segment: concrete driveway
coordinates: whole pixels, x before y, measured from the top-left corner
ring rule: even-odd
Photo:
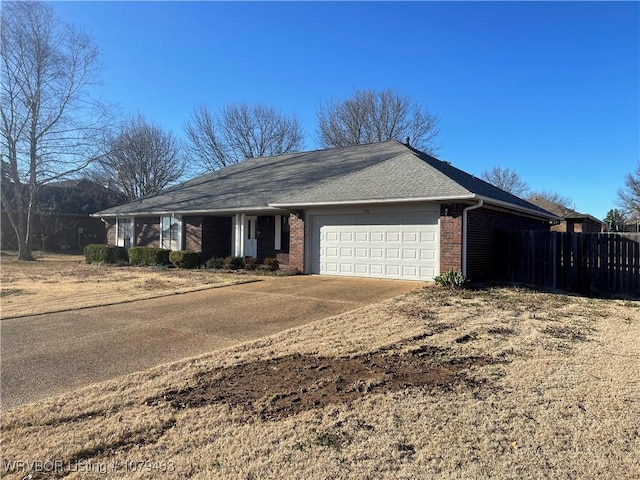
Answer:
[[[318,276],[298,276],[280,278],[266,277],[264,281],[122,304],[5,320],[1,322],[0,354],[1,358],[0,390],[3,409],[73,390],[93,383],[181,359],[199,355],[341,313],[396,296],[420,287],[422,283],[384,280]]]

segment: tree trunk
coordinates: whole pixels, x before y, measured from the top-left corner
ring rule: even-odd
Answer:
[[[29,261],[35,260],[32,254],[29,240],[26,234],[26,228],[21,228],[22,232],[16,231],[18,243],[18,250],[19,248],[18,256],[18,260]]]
[[[28,221],[30,217],[25,210],[26,210],[18,198],[16,203],[18,204],[18,210],[13,212],[10,208],[11,202],[5,202],[5,212],[15,233],[18,244],[18,260],[30,261],[34,260],[31,249],[29,234]],[[6,199],[3,191],[3,200],[7,200]]]

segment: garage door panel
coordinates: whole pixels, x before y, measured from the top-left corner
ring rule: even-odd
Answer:
[[[366,275],[369,273],[369,269],[367,264],[363,264],[357,263],[355,264],[354,265],[354,272],[359,275]]]
[[[402,235],[402,239],[403,243],[418,243],[419,241],[419,232],[417,231],[409,231],[407,232],[403,232]]]
[[[402,276],[405,278],[418,278],[418,267],[416,266],[409,266],[406,265],[402,266]]]
[[[404,248],[403,250],[402,248],[402,257],[403,259],[414,260],[418,259],[418,251],[415,249],[408,248]]]
[[[400,232],[396,231],[388,231],[387,233],[386,231],[385,239],[387,243],[393,243],[400,242]]]
[[[352,242],[354,239],[354,233],[352,232],[341,232],[340,235],[340,241],[343,242]]]
[[[420,232],[420,241],[421,243],[434,242],[436,241],[436,232],[434,231],[432,232]]]
[[[385,241],[384,232],[380,231],[371,231],[370,236],[371,242],[383,242]]]
[[[340,273],[345,274],[349,274],[354,273],[354,266],[352,263],[340,262],[339,267]]]
[[[332,274],[330,273],[336,274],[339,272],[338,263],[334,262],[325,262],[321,265],[324,265],[324,271],[327,273]]]
[[[433,278],[437,275],[436,272],[435,268],[431,267],[420,267],[420,277],[423,278]]]
[[[313,229],[312,254],[316,255],[312,265],[321,273],[333,275],[346,275],[421,280],[432,280],[439,270],[438,259],[438,213],[434,213],[369,215],[338,215],[313,217]]]
[[[322,249],[321,248],[321,252],[324,250],[325,252],[325,256],[328,258],[338,258],[339,256],[339,252],[337,247],[326,247],[326,249]]]
[[[436,258],[436,254],[435,250],[420,249],[420,259],[423,260],[435,260]]]
[[[386,254],[385,258],[390,259],[400,259],[400,249],[394,248],[387,248],[386,250]]]
[[[369,267],[370,274],[373,276],[383,276],[384,274],[384,265],[378,264],[370,264]]]
[[[391,264],[393,265],[385,265],[385,272],[386,276],[396,277],[400,277],[400,267],[399,265],[395,265]]]

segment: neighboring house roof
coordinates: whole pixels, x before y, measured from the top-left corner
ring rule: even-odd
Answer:
[[[393,141],[251,159],[200,177],[168,189],[162,193],[99,212],[95,216],[146,215],[173,213],[207,213],[286,208],[322,205],[402,201],[436,200],[445,201],[482,199],[488,202],[513,208],[547,218],[555,218],[552,214],[539,207],[506,192],[450,165],[397,141]]]
[[[75,216],[83,216],[120,204],[125,201],[125,197],[119,192],[87,179],[73,179],[39,185],[37,192],[37,212],[48,215]],[[7,189],[14,189],[13,183],[3,181],[2,188]],[[23,194],[28,195],[26,188]]]
[[[47,184],[41,187],[38,208],[49,213],[56,213],[85,215],[117,205],[125,201],[125,197],[119,192],[89,179],[75,179]]]
[[[589,220],[600,225],[604,222],[591,215],[580,213],[572,209],[568,208],[544,198],[538,197],[530,197],[527,201],[542,208],[547,211],[552,213],[557,216],[562,220]]]

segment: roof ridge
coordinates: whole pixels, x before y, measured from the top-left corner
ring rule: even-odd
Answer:
[[[270,159],[292,155],[307,154],[329,151],[335,151],[347,149],[352,149],[365,146],[369,146],[387,143],[396,143],[407,146],[395,138],[394,139],[384,140],[374,142],[370,142],[353,145],[319,148],[308,150],[284,153],[280,154],[257,157],[250,157],[244,160],[238,162],[227,167],[215,171],[223,170],[230,167],[241,164],[247,161],[260,159],[261,160]]]
[[[250,157],[235,163],[190,179],[177,185],[175,187],[216,174],[221,177],[225,176],[220,173],[236,167],[246,166],[247,162],[254,163],[262,163],[269,160],[273,161],[280,158],[289,158],[293,156],[298,156],[311,154],[321,152],[360,148],[366,146],[380,145],[386,143],[396,143],[399,145],[407,147],[406,145],[396,139],[382,141],[365,143],[361,144],[337,147],[332,147],[294,152],[290,152],[281,154],[257,157]]]

